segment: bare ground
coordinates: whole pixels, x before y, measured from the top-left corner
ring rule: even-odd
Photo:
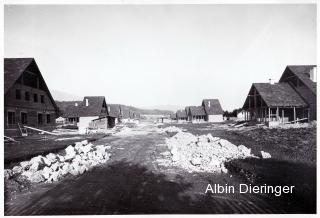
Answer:
[[[276,158],[266,160],[254,159],[231,161],[227,166],[229,174],[191,173],[177,167],[161,165],[157,160],[163,159],[163,152],[168,151],[167,147],[163,145],[165,138],[170,136],[164,133],[158,133],[153,125],[147,125],[136,129],[137,134],[122,136],[113,136],[100,139],[94,144],[111,144],[111,158],[107,163],[77,177],[70,177],[54,184],[44,184],[33,186],[27,190],[10,194],[10,187],[6,188],[5,215],[37,215],[102,214],[152,214],[228,213],[315,213],[316,173],[315,162],[306,160],[308,156],[298,156],[297,161],[289,161],[285,151],[281,151],[278,156],[272,153]],[[293,184],[297,187],[297,191],[292,195],[286,195],[279,197],[261,194],[204,194],[208,183],[236,185],[243,183],[288,185]],[[265,144],[256,142],[249,135],[232,133],[226,130],[207,130],[206,126],[201,132],[201,127],[190,125],[188,131],[197,134],[204,134],[208,131],[214,136],[218,136],[226,139],[237,145],[243,144],[249,147],[260,146],[257,151],[262,148],[269,152]]]

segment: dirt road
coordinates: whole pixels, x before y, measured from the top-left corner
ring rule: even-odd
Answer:
[[[162,214],[211,213],[292,213],[299,212],[299,208],[292,208],[294,201],[290,201],[286,198],[278,198],[269,195],[247,194],[204,194],[208,183],[214,183],[236,185],[243,182],[237,175],[225,174],[216,175],[205,173],[190,173],[176,167],[163,165],[156,160],[164,158],[163,153],[168,151],[164,143],[167,134],[156,131],[156,127],[150,123],[138,127],[129,133],[117,135],[100,139],[94,143],[111,145],[111,158],[107,163],[77,177],[67,178],[55,184],[43,184],[33,188],[30,192],[22,194],[12,201],[5,203],[5,215],[37,215],[102,214]]]

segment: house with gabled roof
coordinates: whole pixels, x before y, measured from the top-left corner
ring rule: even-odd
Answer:
[[[188,112],[188,119],[193,123],[204,122],[206,118],[206,114],[205,110],[203,106],[189,106],[188,109],[189,109]]]
[[[19,126],[29,126],[39,128],[45,130],[52,130],[55,126],[55,122],[58,112],[58,108],[54,100],[34,58],[5,58],[4,61],[4,126],[5,134],[10,135],[20,135],[20,130]]]
[[[70,122],[75,123],[78,127],[80,133],[86,133],[89,128],[93,129],[96,128],[102,129],[111,128],[115,126],[116,115],[113,114],[113,111],[111,111],[111,107],[107,105],[106,101],[104,96],[85,96],[80,104],[76,103],[72,105],[67,106],[64,110],[63,116]]]
[[[317,85],[316,81],[317,71],[316,65],[290,65],[286,67],[286,68],[279,81],[280,82],[286,82],[290,84],[291,86],[300,96],[308,105],[309,113],[309,120],[316,120],[317,116],[317,96],[316,98],[317,90]]]
[[[205,121],[210,122],[223,122],[223,112],[222,108],[218,99],[204,99],[202,102],[202,106],[204,109],[206,114],[205,119]]]
[[[176,113],[176,118],[178,122],[186,122],[188,117],[187,114],[186,110],[178,110]]]
[[[243,106],[243,110],[245,110],[245,120],[253,120],[268,123],[269,126],[276,125],[283,123],[303,121],[307,121],[316,119],[316,83],[314,79],[316,72],[315,65],[304,66],[287,66],[278,83],[253,83]]]

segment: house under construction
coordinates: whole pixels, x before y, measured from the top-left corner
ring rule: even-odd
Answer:
[[[280,123],[288,123],[293,122],[315,120],[316,118],[316,66],[310,65],[306,66],[287,66],[279,82],[280,83],[253,83],[243,106],[245,113],[245,120],[250,121],[252,120],[260,122],[266,122],[269,126],[276,125]]]

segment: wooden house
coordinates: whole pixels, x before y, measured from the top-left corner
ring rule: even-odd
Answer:
[[[267,122],[270,126],[274,125],[278,125],[280,122],[284,123],[290,121],[294,121],[298,119],[308,118],[308,106],[296,91],[287,83],[277,83],[273,84],[267,83],[254,83],[251,87],[248,95],[245,101],[243,108],[245,111],[245,120],[253,120],[261,122]]]
[[[204,107],[200,106],[191,106],[187,108],[189,109],[188,112],[188,120],[192,122],[193,123],[205,122],[206,117],[206,113]]]
[[[93,129],[96,128],[100,129],[107,128],[111,128],[115,126],[115,121],[116,117],[112,114],[109,114],[110,110],[110,106],[108,107],[104,96],[86,96],[80,104],[77,103],[73,105],[70,105],[64,109],[63,117],[67,118],[69,122],[73,122],[77,125],[79,129],[79,133],[86,133],[89,128]]]
[[[204,108],[206,116],[205,117],[205,121],[210,122],[223,122],[223,112],[222,108],[218,99],[204,99],[202,102],[202,107]]]
[[[55,126],[55,122],[58,112],[58,107],[53,99],[44,79],[34,59],[32,58],[5,58],[4,61],[4,129],[6,135],[20,135],[20,131],[19,126],[25,126],[23,125],[34,127],[45,130],[52,130]]]
[[[186,122],[188,117],[187,118],[187,114],[186,110],[178,110],[176,113],[176,120],[179,122]]]
[[[309,120],[316,120],[317,118],[317,103],[316,99],[317,99],[316,95],[317,91],[316,84],[317,69],[315,65],[290,65],[292,66],[287,66],[284,72],[281,77],[279,82],[288,82],[291,86],[300,96],[308,105],[309,113]]]
[[[315,83],[316,71],[315,66],[312,65],[308,66],[302,65],[304,66],[287,66],[278,83],[253,83],[244,104],[243,108],[245,111],[245,120],[251,120],[269,123],[269,126],[276,125],[280,123],[284,123],[302,121],[316,120],[316,81]]]

